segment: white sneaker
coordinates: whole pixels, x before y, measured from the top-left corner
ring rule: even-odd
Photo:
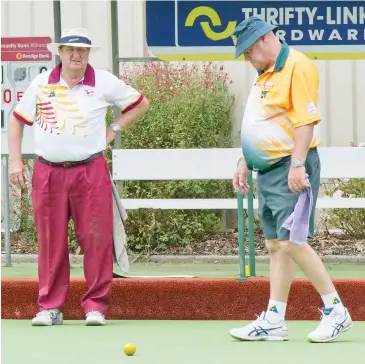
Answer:
[[[269,315],[263,311],[262,314],[252,323],[244,327],[240,328],[231,329],[229,333],[234,338],[238,340],[259,341],[285,341],[289,340],[288,333],[284,319],[274,312]]]
[[[338,337],[343,333],[351,328],[353,324],[351,317],[346,308],[345,309],[345,314],[340,313],[338,309],[334,308],[322,308],[321,310],[322,314],[321,321],[317,328],[312,332],[308,336],[308,341],[315,343],[321,343],[330,342],[334,340]]]
[[[63,323],[63,313],[60,311],[56,309],[51,309],[47,310],[43,310],[36,314],[36,315],[32,320],[32,326],[44,326],[59,325]]]
[[[86,325],[89,326],[98,326],[105,325],[105,318],[103,314],[97,311],[88,311],[86,315]]]

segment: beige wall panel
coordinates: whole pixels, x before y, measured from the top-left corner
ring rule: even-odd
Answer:
[[[1,37],[18,37],[22,36],[26,37],[31,36],[49,36],[53,37],[53,7],[51,1],[1,1]]]
[[[108,1],[61,1],[61,25],[62,29],[67,28],[77,28],[81,27],[87,29],[94,44],[102,46],[102,49],[96,52],[92,52],[90,55],[90,63],[95,67],[112,70],[111,38],[110,19],[110,5]]]
[[[142,57],[146,56],[145,27],[145,4],[141,1],[118,1],[118,15],[119,23],[118,21],[119,33],[119,54],[121,58],[130,57]]]
[[[322,146],[347,146],[365,141],[365,103],[364,99],[365,81],[365,60],[359,61],[316,61],[320,76],[321,87],[320,104],[320,110],[322,117]],[[88,29],[94,42],[103,46],[102,50],[91,55],[91,62],[95,67],[112,70],[110,5],[109,1],[78,1],[61,1],[62,27],[84,27]],[[11,36],[49,36],[54,37],[53,18],[53,7],[51,1],[2,1],[1,25],[2,37]],[[142,57],[147,55],[145,31],[145,5],[143,1],[124,1],[118,0],[119,36],[119,57]],[[240,124],[246,100],[254,78],[255,72],[249,64],[234,62],[224,62],[223,64],[233,82],[230,88],[236,97],[237,102],[234,112],[234,127],[233,136],[235,146],[239,145],[239,134]]]

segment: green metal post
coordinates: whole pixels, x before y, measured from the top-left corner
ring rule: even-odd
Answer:
[[[123,58],[118,58],[118,62],[164,62],[159,59],[160,58],[152,57],[121,57]]]
[[[61,29],[61,1],[57,1],[53,0],[53,9],[54,29],[54,42],[58,42],[61,37],[62,30]],[[55,63],[58,64],[60,63],[60,59],[59,55],[55,55]]]
[[[245,242],[244,231],[245,233],[244,224],[243,202],[243,195],[239,193],[237,193],[238,211],[238,229],[239,251],[239,267],[240,273],[239,278],[241,279],[245,279],[246,277],[245,266]]]
[[[118,1],[110,0],[111,28],[111,35],[112,57],[112,69],[113,73],[116,77],[120,78],[120,67],[118,59],[119,59],[119,38],[118,15]],[[115,148],[120,150],[121,142],[121,133],[117,133],[115,140]],[[113,116],[116,121],[121,117],[120,110],[115,106],[113,109]],[[117,183],[117,184],[120,189],[120,183]],[[121,193],[121,189],[117,192]]]
[[[253,197],[253,185],[252,172],[248,177],[249,190],[247,198],[248,202],[248,224],[249,246],[249,250],[250,272],[250,276],[254,277],[256,276],[255,261],[255,241],[254,220]]]

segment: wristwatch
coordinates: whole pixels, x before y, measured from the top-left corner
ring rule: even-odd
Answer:
[[[291,166],[295,168],[302,167],[304,166],[304,163],[298,160],[294,159],[295,160],[291,160]]]
[[[121,130],[120,129],[120,128],[118,124],[114,123],[113,123],[111,124],[110,125],[111,129],[116,133]]]

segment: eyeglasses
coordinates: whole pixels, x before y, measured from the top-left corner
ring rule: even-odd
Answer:
[[[63,46],[59,48],[61,49],[61,51],[68,53],[73,53],[75,52],[83,54],[87,53],[89,50],[89,48],[85,47],[77,47],[67,46]]]

